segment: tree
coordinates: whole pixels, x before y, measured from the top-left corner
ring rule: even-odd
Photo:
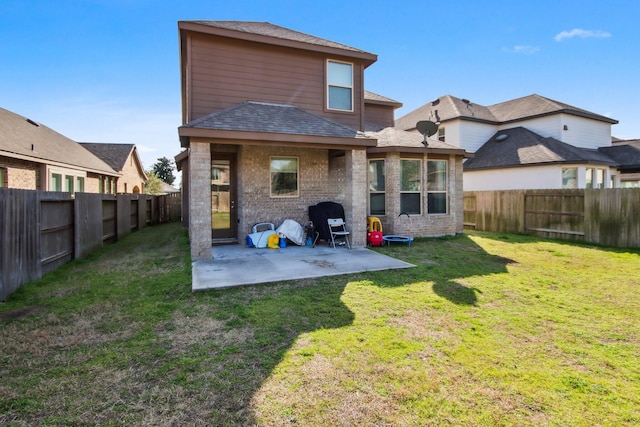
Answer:
[[[165,157],[157,158],[158,162],[152,166],[152,170],[159,179],[171,185],[175,180],[176,178],[173,173],[175,169],[173,162]]]
[[[161,180],[154,171],[148,171],[147,173],[148,179],[145,184],[145,193],[148,194],[154,195],[162,193],[162,182]]]

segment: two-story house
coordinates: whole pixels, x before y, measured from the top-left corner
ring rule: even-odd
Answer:
[[[429,147],[416,143],[411,133],[384,131],[393,125],[394,110],[402,104],[364,90],[364,73],[377,59],[376,54],[264,22],[215,21],[180,21],[179,26],[183,124],[179,129],[180,141],[185,150],[176,157],[176,163],[183,174],[184,216],[188,223],[193,258],[210,258],[212,242],[240,242],[256,222],[280,223],[285,219],[292,219],[302,224],[309,222],[308,207],[324,201],[333,201],[343,205],[355,246],[366,244],[366,217],[373,213],[383,216],[388,231],[393,231],[402,202],[424,220],[415,219],[420,235],[462,232],[462,192],[461,186],[463,149],[445,144]],[[440,207],[430,214],[427,204],[432,198]],[[432,163],[427,162],[428,156],[435,156]]]
[[[468,100],[446,95],[426,104],[398,119],[395,126],[410,131],[415,131],[415,123],[419,120],[432,120],[439,123],[438,139],[473,152],[475,156],[464,163],[464,189],[469,191],[480,190],[534,189],[545,188],[600,188],[616,186],[619,181],[618,163],[603,151],[603,147],[611,147],[611,126],[619,122],[613,119],[535,94],[489,106],[483,106]]]

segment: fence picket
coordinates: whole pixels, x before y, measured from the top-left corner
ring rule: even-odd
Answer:
[[[0,188],[0,239],[2,246],[0,253],[0,301],[4,301],[13,292],[26,282],[38,279],[74,258],[81,258],[101,247],[149,225],[180,220],[181,199],[179,194],[163,196],[139,195],[110,195],[83,193],[76,194]],[[163,213],[158,212],[158,206],[163,206]]]

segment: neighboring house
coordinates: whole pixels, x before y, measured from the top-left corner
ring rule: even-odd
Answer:
[[[439,123],[437,139],[474,153],[474,157],[464,163],[464,191],[549,188],[597,188],[617,186],[620,180],[619,163],[607,155],[601,148],[611,147],[611,125],[618,123],[616,120],[534,94],[487,107],[448,95],[439,98],[407,114],[396,121],[396,127],[415,132],[415,123],[419,120],[429,120]]]
[[[177,193],[180,193],[181,190],[176,188],[169,184],[163,181],[161,183],[161,189],[160,194],[165,195]]]
[[[4,109],[0,108],[0,187],[50,191],[106,193],[115,193],[115,183],[120,174],[103,161],[74,141],[37,122]]]
[[[618,164],[619,187],[626,188],[635,188],[640,187],[640,139],[624,140],[613,138],[611,147],[605,147],[598,149],[608,156],[615,160]]]
[[[144,193],[144,185],[148,178],[145,172],[135,144],[95,143],[89,143],[85,142],[80,144],[121,174],[116,183],[116,193],[130,193],[137,194]]]
[[[416,235],[438,235],[462,232],[462,207],[461,168],[465,150],[445,144],[426,148],[409,133],[392,129],[394,111],[401,103],[364,90],[364,70],[378,59],[376,55],[351,47],[263,22],[213,21],[182,21],[178,24],[180,41],[183,124],[179,129],[181,145],[186,149],[175,158],[178,169],[183,172],[183,218],[188,222],[193,258],[210,258],[212,242],[241,242],[255,223],[268,222],[279,224],[285,219],[292,219],[304,225],[309,221],[308,207],[324,201],[342,203],[355,247],[366,244],[366,217],[371,214],[382,217],[386,232],[412,232]],[[410,226],[397,217],[403,208],[412,212]]]

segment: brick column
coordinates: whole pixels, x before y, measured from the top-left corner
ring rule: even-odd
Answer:
[[[189,214],[189,233],[191,249],[191,255],[193,260],[202,259],[209,259],[212,255],[212,246],[211,177],[211,164],[210,143],[205,143],[192,141],[190,145],[189,164]]]
[[[345,211],[346,221],[351,232],[351,242],[354,247],[361,247],[366,246],[367,186],[367,162],[365,150],[347,150],[345,154],[346,165],[345,194]]]

